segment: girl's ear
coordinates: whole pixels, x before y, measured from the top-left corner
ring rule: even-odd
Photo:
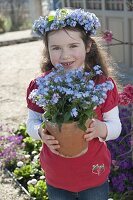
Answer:
[[[89,53],[90,49],[91,49],[92,41],[89,41],[88,45],[87,43],[86,53]]]

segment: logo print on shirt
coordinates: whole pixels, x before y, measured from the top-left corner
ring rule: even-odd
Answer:
[[[105,171],[105,167],[104,164],[100,165],[96,164],[97,165],[93,165],[92,168],[92,173],[99,175],[100,175]]]

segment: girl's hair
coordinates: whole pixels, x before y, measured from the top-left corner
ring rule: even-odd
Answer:
[[[111,72],[110,68],[112,64],[111,63],[111,59],[109,59],[109,55],[107,55],[107,51],[105,51],[100,43],[101,43],[98,37],[90,37],[89,33],[86,33],[80,26],[72,27],[69,26],[62,29],[68,34],[67,30],[76,31],[81,33],[81,37],[85,45],[85,48],[87,48],[87,46],[90,42],[91,45],[90,50],[87,54],[86,52],[85,65],[85,71],[89,71],[92,67],[96,65],[100,65],[105,76],[109,76],[110,71]],[[42,57],[41,67],[41,71],[44,72],[51,70],[54,66],[52,64],[50,60],[50,58],[48,50],[48,36],[49,32],[47,33],[46,33],[43,39],[44,44],[45,44]],[[70,34],[69,36],[71,37]]]

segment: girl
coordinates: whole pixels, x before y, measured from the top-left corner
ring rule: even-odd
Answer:
[[[56,64],[62,64],[66,70],[75,69],[82,67],[87,71],[91,71],[92,67],[96,65],[100,65],[104,74],[102,76],[96,75],[94,79],[95,83],[102,83],[106,80],[112,80],[114,86],[113,90],[109,91],[108,90],[106,102],[96,108],[97,119],[94,119],[84,135],[84,139],[89,142],[88,151],[78,156],[79,157],[68,158],[61,156],[58,152],[60,145],[58,141],[45,129],[41,128],[43,110],[28,98],[33,89],[37,88],[36,80],[31,81],[27,91],[28,117],[27,126],[27,130],[30,136],[43,141],[43,145],[40,156],[41,166],[45,173],[48,191],[49,200],[72,200],[76,199],[83,200],[108,200],[108,177],[110,170],[111,159],[109,151],[106,145],[105,141],[116,139],[119,135],[121,130],[121,125],[118,110],[118,95],[116,86],[113,80],[108,75],[108,65],[106,57],[101,51],[96,41],[91,36],[95,34],[96,30],[100,25],[98,18],[93,14],[80,9],[74,10],[61,9],[55,11],[55,16],[41,17],[34,24],[33,28],[36,33],[42,36],[45,44],[45,51],[42,71],[46,72],[41,76],[45,76]]]

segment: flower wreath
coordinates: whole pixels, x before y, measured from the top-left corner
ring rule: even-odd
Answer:
[[[45,17],[40,16],[38,20],[35,20],[34,24],[33,22],[33,32],[37,34],[38,36],[42,36],[47,32],[55,30],[58,30],[67,26],[69,26],[74,27],[78,25],[82,27],[85,31],[91,35],[95,35],[96,33],[97,28],[100,27],[100,23],[99,20],[94,13],[86,12],[82,9],[77,9],[73,10],[69,9],[64,8],[66,9],[58,9],[56,10],[54,15],[45,16]]]

